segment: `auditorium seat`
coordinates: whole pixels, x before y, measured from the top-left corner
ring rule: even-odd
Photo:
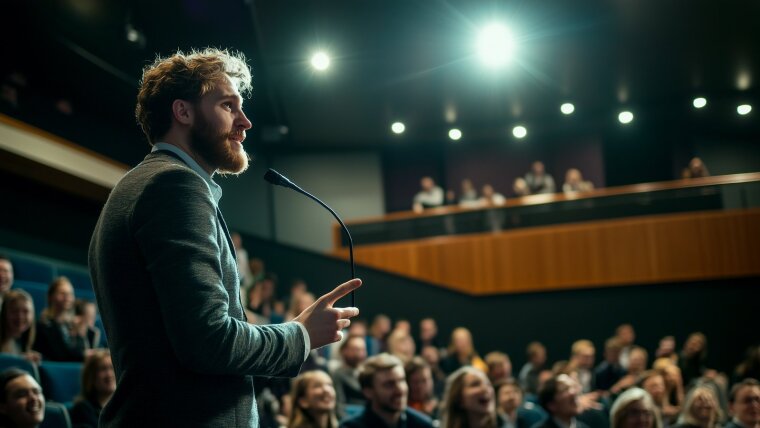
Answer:
[[[10,368],[18,368],[27,372],[39,382],[40,381],[40,377],[36,366],[22,357],[16,355],[4,353],[0,353],[0,372]]]
[[[70,280],[75,290],[75,293],[79,298],[82,291],[87,291],[91,293],[93,288],[88,271],[66,267],[58,267],[56,276],[65,276]]]
[[[41,382],[46,399],[64,404],[71,403],[80,392],[81,374],[83,364],[74,362],[47,362],[43,361],[40,365],[39,369]]]
[[[59,403],[47,401],[45,408],[45,414],[43,422],[39,426],[39,428],[71,428],[72,426],[68,412],[65,406]]]
[[[29,258],[14,256],[10,256],[14,270],[14,276],[16,280],[33,281],[44,283],[46,284],[52,281],[55,275],[55,269],[52,264],[36,260]]]

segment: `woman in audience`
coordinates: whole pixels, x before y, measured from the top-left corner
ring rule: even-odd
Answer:
[[[40,386],[34,378],[25,371],[15,368],[10,368],[0,373],[0,427],[7,428],[29,428],[38,427],[45,417],[45,399]]]
[[[610,413],[611,428],[662,428],[662,424],[659,414],[651,397],[647,392],[640,388],[630,388],[619,396],[612,406]]]
[[[308,371],[295,378],[291,393],[291,401],[293,408],[288,424],[288,428],[337,428],[338,424],[336,413],[336,395],[331,377],[322,371]]]
[[[407,332],[402,329],[396,329],[388,336],[387,343],[387,352],[397,357],[405,364],[411,361],[411,360],[415,355],[415,344],[413,338]]]
[[[450,375],[447,381],[441,408],[441,428],[496,428],[502,426],[503,421],[497,415],[495,408],[494,390],[485,373],[470,366],[464,366]]]
[[[0,352],[21,356],[31,362],[39,364],[41,358],[40,354],[32,349],[35,338],[34,306],[31,296],[23,289],[10,290],[5,294],[0,312]]]
[[[405,370],[408,387],[408,406],[429,416],[436,420],[437,413],[438,401],[434,394],[434,384],[433,375],[430,367],[422,357],[417,356],[405,365]]]
[[[682,373],[684,385],[690,386],[692,382],[704,375],[709,374],[705,364],[707,353],[707,340],[705,335],[700,332],[695,332],[690,335],[685,342],[679,358],[679,366]]]
[[[691,391],[686,399],[682,412],[678,420],[677,428],[717,428],[723,417],[717,398],[713,389],[707,386],[698,386]]]
[[[656,360],[653,365],[653,369],[659,371],[663,374],[665,382],[666,396],[670,405],[681,408],[680,407],[684,400],[684,387],[680,369],[678,367],[671,359],[662,357]]]
[[[661,415],[663,424],[666,427],[671,425],[675,422],[680,410],[678,407],[670,405],[666,391],[664,375],[660,372],[655,370],[651,370],[643,373],[640,377],[638,386],[648,392]]]
[[[487,372],[487,366],[477,353],[474,348],[472,336],[469,330],[463,327],[458,327],[452,332],[450,344],[448,348],[448,356],[440,362],[440,366],[445,373],[451,373],[464,366],[472,366],[484,372]]]
[[[48,307],[44,309],[37,325],[37,336],[35,341],[34,348],[41,353],[44,359],[56,361],[83,361],[86,347],[85,339],[76,328],[74,321],[74,294],[73,287],[67,277],[58,277],[49,286],[47,295]]]
[[[109,350],[99,350],[91,354],[84,362],[81,379],[81,392],[70,412],[73,426],[83,428],[96,428],[98,424],[98,419],[103,408],[114,393],[116,386],[115,374]]]
[[[77,299],[74,306],[74,327],[78,335],[82,337],[85,342],[85,349],[94,349],[99,348],[101,335],[100,330],[95,327],[95,323],[97,315],[97,308],[94,302],[80,299]]]

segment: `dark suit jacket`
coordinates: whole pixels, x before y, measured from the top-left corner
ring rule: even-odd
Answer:
[[[551,415],[550,415],[542,421],[534,425],[533,428],[560,428],[560,426],[556,423]],[[590,427],[576,418],[576,428],[588,428]]]
[[[90,244],[89,261],[94,288],[112,353],[117,382],[116,392],[101,414],[101,426],[168,426],[253,427],[259,425],[251,375],[295,376],[304,360],[305,339],[299,326],[293,322],[272,326],[255,326],[247,323],[241,304],[236,259],[227,228],[206,182],[176,156],[167,152],[154,152],[124,176],[112,191],[103,209]]]
[[[340,428],[388,428],[385,422],[371,409],[371,405],[368,403],[363,412],[356,417],[345,420],[340,423]],[[432,421],[430,418],[423,414],[410,408],[407,408],[399,421],[396,428],[433,428]]]

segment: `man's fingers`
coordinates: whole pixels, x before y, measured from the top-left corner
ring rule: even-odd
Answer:
[[[340,319],[346,319],[354,317],[358,315],[359,313],[359,309],[354,307],[350,307],[346,308],[334,308],[337,312]]]
[[[324,304],[331,307],[335,302],[352,291],[358,288],[362,283],[361,279],[355,278],[344,283],[338,286],[330,292],[322,296],[319,301]]]
[[[349,319],[342,319],[337,321],[338,330],[342,330],[347,328],[350,326],[351,322]]]

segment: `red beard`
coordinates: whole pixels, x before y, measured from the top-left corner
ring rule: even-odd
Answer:
[[[231,174],[236,175],[245,171],[248,167],[249,161],[249,157],[244,149],[238,151],[233,148],[230,140],[231,132],[224,132],[213,128],[202,112],[198,109],[197,121],[192,127],[190,131],[190,146],[192,150],[200,155],[207,165],[215,169],[218,174]]]

